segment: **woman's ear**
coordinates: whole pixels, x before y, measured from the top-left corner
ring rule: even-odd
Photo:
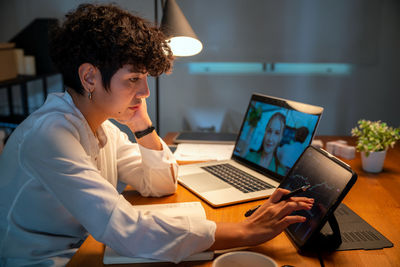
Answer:
[[[94,91],[96,83],[96,77],[97,71],[98,71],[96,67],[89,63],[84,63],[79,66],[78,72],[81,83],[86,93],[91,93]]]

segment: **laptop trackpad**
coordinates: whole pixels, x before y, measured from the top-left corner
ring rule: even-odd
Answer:
[[[216,177],[210,174],[206,173],[200,173],[196,174],[192,174],[183,176],[180,178],[183,183],[188,185],[195,190],[200,193],[205,192],[222,189],[231,187],[230,185],[220,180]]]

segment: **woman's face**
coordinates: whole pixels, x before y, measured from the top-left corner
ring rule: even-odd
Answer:
[[[283,133],[283,122],[277,117],[276,117],[269,121],[269,122],[266,128],[266,131],[263,142],[263,149],[265,153],[272,153],[278,145],[282,137]]]
[[[136,112],[140,110],[142,104],[142,99],[147,98],[150,94],[147,82],[147,73],[138,73],[133,71],[130,65],[125,65],[113,75],[110,82],[110,89],[108,93],[105,89],[96,91],[95,95],[98,105],[99,111],[104,113],[109,118],[114,118],[120,120],[127,120],[136,114]]]

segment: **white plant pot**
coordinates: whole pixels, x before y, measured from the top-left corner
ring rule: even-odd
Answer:
[[[365,152],[361,152],[362,166],[362,167],[366,172],[377,173],[381,172],[383,168],[383,166],[387,151],[386,150],[385,151],[373,152],[369,152],[371,153],[367,156],[366,157]]]

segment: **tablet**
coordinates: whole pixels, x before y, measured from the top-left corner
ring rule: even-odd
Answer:
[[[310,185],[307,191],[301,193],[297,196],[304,196],[312,198],[315,200],[313,208],[307,211],[303,210],[294,212],[293,214],[304,216],[308,219],[303,223],[291,224],[285,231],[297,247],[302,251],[319,244],[310,244],[316,241],[322,228],[354,184],[357,178],[357,174],[346,164],[322,149],[311,146],[308,146],[284,179],[279,187],[287,189],[291,191],[305,185]]]

